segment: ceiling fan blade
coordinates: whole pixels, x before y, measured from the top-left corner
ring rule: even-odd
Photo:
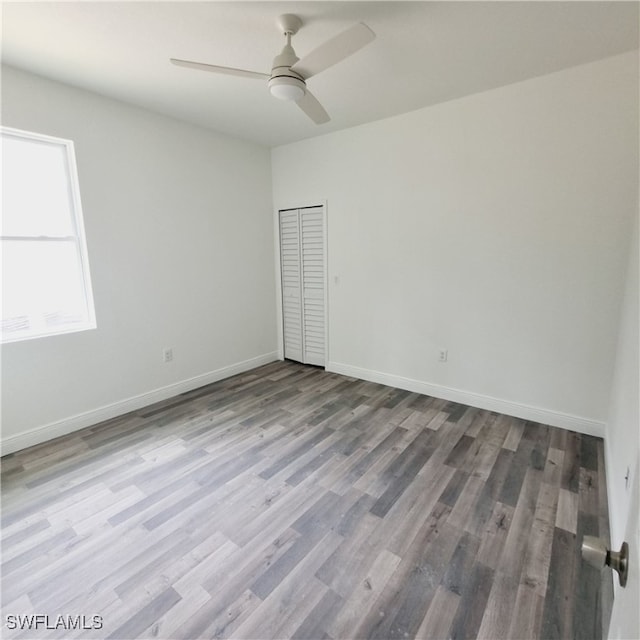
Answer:
[[[307,116],[316,124],[323,124],[329,121],[330,117],[322,106],[314,96],[307,90],[304,96],[296,102],[296,103]]]
[[[314,76],[351,55],[375,39],[375,34],[365,23],[359,23],[325,42],[293,65],[291,69],[306,79]]]
[[[270,78],[269,74],[234,68],[214,65],[185,60],[171,58],[169,61],[175,65],[193,69],[237,76],[264,80]]]

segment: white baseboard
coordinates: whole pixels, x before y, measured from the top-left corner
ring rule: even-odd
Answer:
[[[336,362],[328,362],[325,370],[356,378],[391,386],[418,393],[512,416],[593,436],[604,438],[605,434],[605,424],[599,421],[513,402],[471,392],[425,382],[400,376],[352,366]]]
[[[3,439],[0,444],[1,455],[5,455],[99,423],[145,407],[155,403],[252,369],[277,360],[279,355],[275,352],[265,354],[154,390],[52,423]]]
[[[272,352],[151,391],[133,397],[2,439],[0,446],[1,455],[5,455],[99,423],[125,414],[251,369],[280,359],[277,352]],[[503,400],[479,394],[399,376],[335,362],[327,362],[326,370],[348,376],[391,386],[475,407],[603,438],[605,434],[605,423],[581,417]]]

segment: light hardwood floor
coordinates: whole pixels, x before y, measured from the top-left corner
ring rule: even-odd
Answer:
[[[600,638],[607,620],[612,580],[582,563],[579,548],[583,533],[609,538],[602,440],[335,374],[290,362],[277,362],[2,459],[2,588],[3,638],[488,638]],[[102,629],[10,629],[17,614],[46,614],[51,628],[60,615],[100,617]]]

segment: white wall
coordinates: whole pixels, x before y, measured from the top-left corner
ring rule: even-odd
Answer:
[[[275,208],[327,199],[329,228],[329,368],[603,436],[608,407],[631,225],[637,200],[638,62],[633,52],[375,123],[275,149],[271,155]],[[96,421],[273,358],[276,342],[270,159],[267,150],[12,69],[3,70],[2,123],[75,140],[98,323],[95,331],[5,345],[2,349],[3,441],[5,452]],[[174,363],[161,363],[161,348],[174,347]],[[436,363],[437,348],[449,348],[449,362]]]
[[[602,436],[608,408],[629,235],[637,199],[638,163],[638,54],[630,53],[360,127],[276,148],[272,151],[274,206],[278,208],[326,199],[328,207],[329,300],[329,368]],[[449,349],[449,362],[437,363],[436,354],[439,347]]]
[[[5,125],[71,139],[75,144],[98,326],[97,330],[3,345],[2,352],[2,432],[4,453],[216,379],[275,358],[276,342],[270,159],[268,148],[242,142],[7,67],[2,74],[2,120]],[[161,356],[162,347],[174,347],[174,362],[164,365]]]

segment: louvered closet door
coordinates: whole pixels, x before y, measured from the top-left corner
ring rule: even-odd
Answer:
[[[324,243],[323,214],[322,207],[300,209],[300,216],[302,251],[303,328],[304,362],[315,365],[324,366],[325,362],[325,319],[324,304],[325,300],[324,287]]]
[[[284,358],[303,362],[302,309],[302,278],[300,252],[300,231],[298,210],[280,211],[280,234],[282,285],[282,303],[284,338]]]
[[[311,207],[303,209],[280,211],[280,232],[283,306],[284,344],[284,356],[289,359],[320,366],[325,366],[325,299],[324,256],[324,220],[322,207]]]

